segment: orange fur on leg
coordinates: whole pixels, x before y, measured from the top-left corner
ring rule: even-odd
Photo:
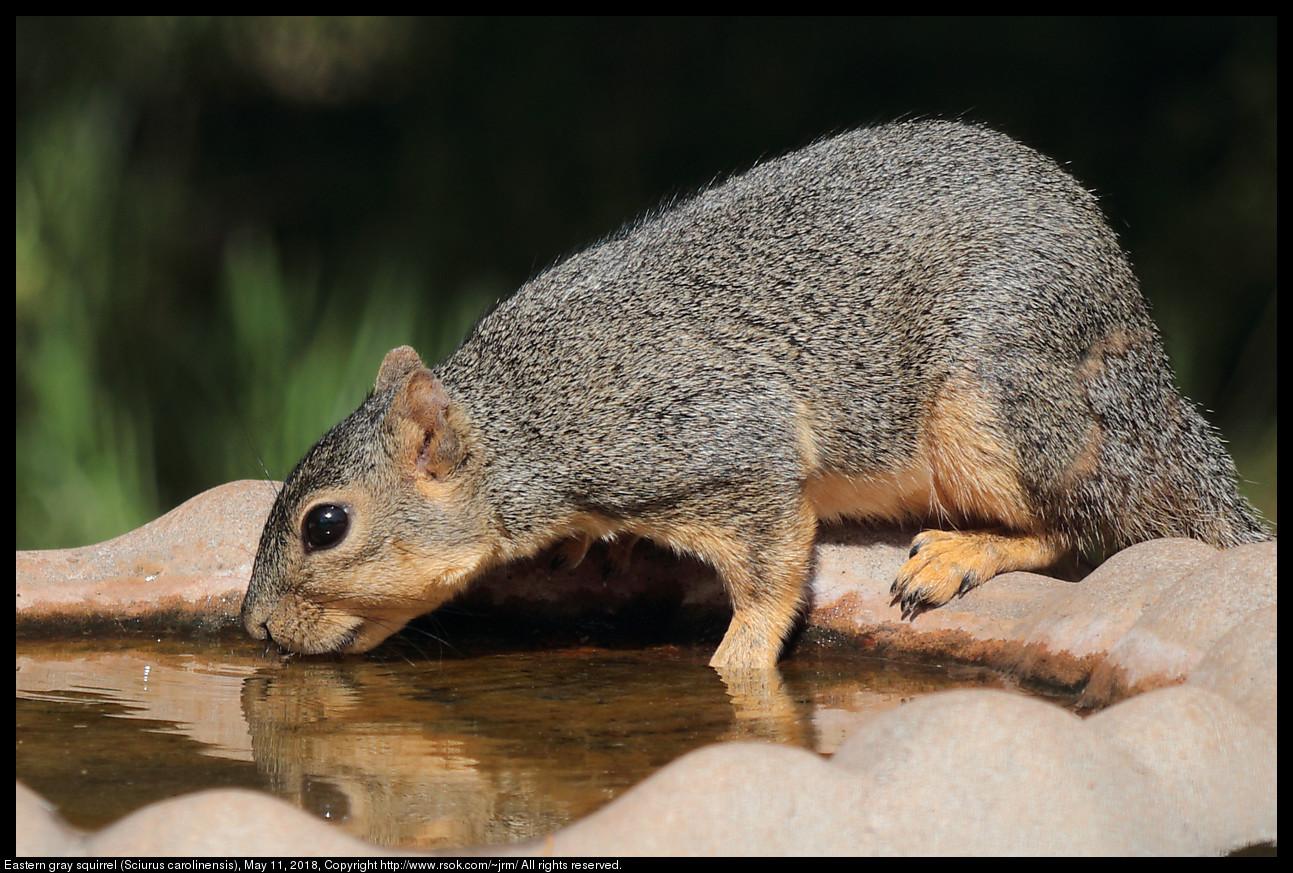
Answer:
[[[1066,555],[1069,551],[1056,536],[989,531],[961,532],[926,530],[914,539],[909,559],[901,568],[891,588],[894,605],[901,604],[903,618],[911,618],[925,610],[943,605],[956,596],[962,595],[1000,573],[1015,570],[1035,570],[1051,566]]]

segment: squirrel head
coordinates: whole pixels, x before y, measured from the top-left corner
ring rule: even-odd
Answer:
[[[403,346],[386,354],[373,391],[357,410],[320,438],[288,476],[265,523],[242,612],[243,623],[255,638],[271,637],[284,648],[304,653],[361,652],[373,648],[412,619],[445,602],[483,568],[493,551],[488,516],[474,505],[465,424],[442,385],[411,347]]]

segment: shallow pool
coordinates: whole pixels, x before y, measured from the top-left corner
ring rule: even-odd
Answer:
[[[427,848],[507,842],[541,836],[587,815],[666,764],[694,748],[731,738],[790,743],[830,755],[856,721],[918,695],[955,687],[1002,687],[1008,683],[987,670],[902,664],[829,650],[801,649],[782,665],[783,686],[751,690],[726,683],[705,665],[712,647],[654,646],[630,650],[578,646],[537,651],[503,651],[467,656],[389,644],[366,656],[337,659],[284,659],[248,639],[199,642],[132,638],[52,643],[19,641],[17,649],[16,776],[55,804],[63,817],[76,827],[99,828],[150,802],[213,787],[243,787],[270,791],[366,840],[395,847]]]

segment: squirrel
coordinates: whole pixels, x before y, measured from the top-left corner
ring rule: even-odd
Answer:
[[[1183,535],[1224,548],[1270,538],[1259,515],[1237,490],[1237,470],[1213,428],[1179,392],[1132,268],[1091,194],[1049,158],[983,125],[918,119],[853,130],[761,164],[648,216],[542,272],[483,316],[449,358],[429,369],[407,345],[387,353],[369,397],[313,446],[285,480],[265,524],[241,616],[250,634],[302,653],[364,652],[455,594],[485,570],[565,541],[576,560],[597,539],[646,538],[716,567],[733,605],[732,622],[709,664],[720,671],[773,669],[802,604],[818,522],[842,517],[923,525],[889,593],[903,620],[939,606],[1008,570],[1044,570],[1089,548],[1117,549],[1154,537]]]

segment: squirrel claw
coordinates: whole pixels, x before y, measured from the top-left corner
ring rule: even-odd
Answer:
[[[893,582],[890,593],[894,595],[889,605],[899,607],[901,611],[901,619],[905,621],[911,620],[936,604],[932,604],[927,601],[926,592],[922,589],[907,590],[900,588],[901,577]]]

